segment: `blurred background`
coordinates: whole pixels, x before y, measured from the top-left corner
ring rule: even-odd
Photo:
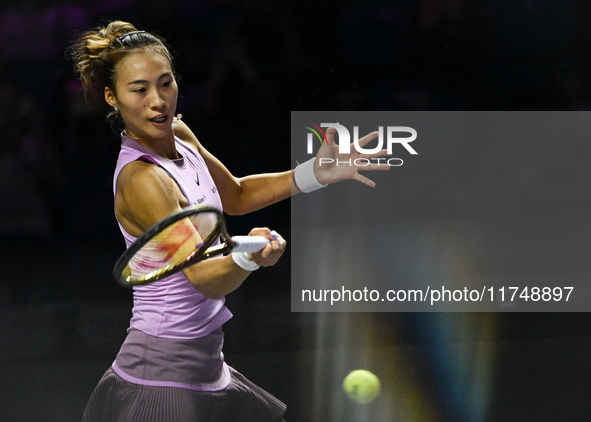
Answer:
[[[78,1],[4,0],[0,10],[0,212],[0,421],[78,421],[96,383],[115,358],[131,316],[131,292],[116,285],[110,272],[124,245],[113,214],[112,177],[120,141],[105,124],[106,106],[86,103],[64,52],[78,33],[117,18],[165,37],[175,52],[180,89],[178,110],[203,144],[236,175],[290,169],[290,110],[587,110],[591,103],[591,51],[589,47],[591,3],[568,0],[397,0],[276,2],[268,0],[132,0]],[[586,395],[591,388],[591,322],[587,313],[458,314],[303,314],[290,312],[290,264],[288,255],[277,266],[257,272],[226,300],[235,317],[224,326],[226,361],[288,404],[287,421],[399,421],[460,422],[588,420],[591,408]],[[569,230],[579,234],[579,248],[562,251],[578,258],[591,244],[587,219],[591,196],[591,182],[587,168],[590,146],[581,141],[573,151],[556,148],[560,164],[538,160],[511,163],[511,177],[502,178],[499,189],[542,194],[550,191],[568,213]],[[348,402],[340,386],[345,375],[360,366],[380,376],[384,392],[375,402],[362,406]],[[290,238],[290,201],[253,214],[227,219],[231,234],[246,232],[253,226],[270,226]],[[439,199],[478,190],[483,181],[477,177],[438,187],[420,208],[436,207]],[[397,213],[398,218],[434,219],[438,212],[415,214],[410,195]],[[447,212],[445,218],[465,218],[471,212],[460,208]],[[486,180],[486,188],[495,189],[496,180]]]

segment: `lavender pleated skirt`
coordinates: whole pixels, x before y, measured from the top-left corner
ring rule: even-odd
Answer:
[[[83,416],[82,422],[274,422],[278,421],[287,408],[283,403],[223,362],[221,347],[224,338],[221,330],[202,339],[188,340],[168,340],[155,338],[131,329],[113,366],[107,370],[92,394]],[[202,389],[198,385],[208,386]]]
[[[222,391],[208,392],[196,391],[173,387],[148,386],[130,383],[117,375],[111,368],[107,370],[91,397],[83,417],[82,422],[243,422],[276,422],[281,418],[286,408],[283,403],[230,367],[232,380],[229,386]]]

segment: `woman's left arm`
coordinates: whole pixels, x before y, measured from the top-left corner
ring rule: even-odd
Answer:
[[[195,147],[204,159],[217,187],[226,213],[233,215],[245,214],[265,207],[287,198],[301,191],[308,192],[324,186],[344,180],[355,180],[373,188],[376,184],[358,171],[390,170],[390,166],[386,164],[370,163],[361,167],[354,165],[339,165],[340,162],[355,162],[359,159],[369,160],[388,155],[387,150],[382,150],[375,153],[363,154],[356,152],[341,155],[339,148],[334,139],[336,129],[332,127],[327,129],[326,134],[327,141],[322,144],[314,161],[310,160],[309,165],[300,167],[301,171],[298,176],[297,170],[275,173],[258,174],[239,178],[234,177],[226,167],[203,147],[185,123],[178,119],[174,121],[173,131],[179,138]],[[364,146],[378,136],[378,132],[373,132],[359,139],[359,145]],[[321,160],[325,160],[325,165],[321,165]],[[294,184],[296,177],[298,185]]]
[[[174,123],[173,128],[175,135],[195,148],[204,159],[220,195],[225,213],[232,215],[241,215],[255,211],[285,199],[299,192],[293,184],[292,171],[251,175],[239,178],[234,176],[220,161],[203,147],[188,126],[178,118]]]

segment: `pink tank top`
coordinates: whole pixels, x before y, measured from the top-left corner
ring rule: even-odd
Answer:
[[[183,339],[194,339],[207,336],[233,316],[225,305],[225,299],[210,299],[198,292],[190,283],[183,273],[180,272],[151,284],[133,287],[133,298],[134,302],[130,327],[156,337]],[[176,137],[176,148],[181,158],[173,161],[162,157],[128,137],[122,135],[122,145],[115,172],[113,189],[116,195],[116,184],[119,173],[126,164],[139,159],[154,163],[168,173],[175,181],[191,205],[206,205],[222,210],[221,200],[205,162],[198,152]],[[126,232],[119,223],[120,229],[125,239],[127,247],[137,239]]]

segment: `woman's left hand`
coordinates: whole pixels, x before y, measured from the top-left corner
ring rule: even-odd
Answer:
[[[350,179],[356,180],[371,187],[375,187],[375,183],[368,178],[360,174],[359,171],[390,170],[389,164],[379,164],[371,159],[381,157],[388,155],[387,150],[382,150],[373,154],[361,154],[354,148],[350,148],[350,153],[342,155],[339,151],[339,147],[334,140],[334,136],[336,132],[335,128],[331,127],[326,130],[327,142],[324,142],[318,152],[314,166],[315,175],[321,184],[326,184],[335,183],[339,181]],[[363,147],[378,136],[378,131],[369,134],[359,139],[359,145]],[[356,161],[361,164],[355,165]]]

